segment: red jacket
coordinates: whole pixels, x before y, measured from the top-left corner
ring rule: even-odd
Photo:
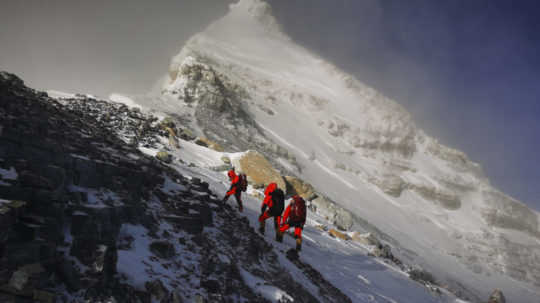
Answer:
[[[270,183],[267,187],[264,194],[265,194],[265,197],[261,206],[262,208],[266,208],[264,207],[265,205],[269,208],[271,208],[273,204],[273,202],[271,194],[277,187],[277,184],[275,183]]]
[[[232,195],[236,193],[239,190],[238,187],[240,179],[240,177],[233,171],[235,170],[230,170],[228,173],[229,178],[231,182],[231,186],[228,192],[227,191],[227,195]]]

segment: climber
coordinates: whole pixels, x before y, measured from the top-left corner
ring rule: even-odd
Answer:
[[[241,179],[245,179],[235,173],[235,171],[234,166],[232,169],[228,171],[228,176],[231,182],[231,185],[225,196],[222,200],[223,203],[225,203],[231,195],[234,195],[238,204],[239,211],[242,212],[243,210],[241,195],[242,191],[245,191],[245,189],[241,188],[245,180]]]
[[[294,195],[291,202],[286,209],[283,215],[282,224],[279,230],[280,236],[291,227],[295,227],[294,235],[296,239],[296,251],[298,252],[301,250],[302,238],[301,234],[306,220],[306,210],[305,201],[299,195]]]
[[[262,203],[261,208],[261,214],[259,217],[259,224],[260,222],[259,232],[264,235],[265,225],[265,220],[271,217],[274,217],[274,226],[276,234],[276,240],[280,242],[283,240],[278,230],[280,225],[281,214],[282,214],[284,207],[284,194],[282,190],[278,188],[276,183],[270,183],[267,187],[265,191],[265,197]]]

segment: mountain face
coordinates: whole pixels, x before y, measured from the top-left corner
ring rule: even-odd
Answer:
[[[443,283],[470,296],[486,297],[493,287],[501,288],[513,302],[532,302],[540,296],[540,247],[539,214],[491,186],[478,164],[471,161],[463,152],[444,146],[418,128],[403,107],[295,43],[284,33],[275,19],[268,4],[258,0],[242,0],[230,6],[230,12],[190,39],[178,55],[173,58],[159,97],[137,101],[155,110],[173,113],[189,121],[196,132],[220,143],[228,151],[255,149],[262,153],[283,172],[297,177],[311,184],[321,196],[351,213],[354,218],[351,230],[374,230],[398,248],[402,259],[428,269]]]
[[[293,42],[281,29],[268,4],[259,0],[242,0],[231,6],[229,13],[192,38],[173,60],[159,95],[133,98],[115,95],[107,101],[84,95],[39,92],[26,87],[18,77],[0,71],[0,302],[368,302],[445,303],[482,302],[497,287],[489,302],[536,302],[540,294],[539,215],[491,186],[480,167],[461,152],[442,145],[416,127],[406,109]],[[296,192],[308,199],[308,216],[299,260],[286,253],[296,242],[286,235],[283,243],[274,242],[271,228],[263,235],[255,232],[266,175],[280,180],[289,195]],[[230,185],[225,172],[232,167],[249,172],[250,186],[243,196],[244,212],[240,214],[231,200],[225,204],[220,201]]]

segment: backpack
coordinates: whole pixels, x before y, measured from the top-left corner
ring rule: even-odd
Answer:
[[[281,215],[284,209],[284,202],[285,198],[284,197],[284,192],[279,188],[277,188],[269,194],[272,196],[272,201],[273,201],[271,209],[272,209],[272,213],[275,213]]]
[[[239,176],[239,186],[241,191],[244,192],[247,190],[247,184],[248,186],[247,178],[246,174],[242,173]]]
[[[290,215],[291,221],[297,222],[301,222],[305,221],[306,215],[306,209],[305,202],[302,198],[298,196],[294,196],[293,198],[293,202],[291,206]]]

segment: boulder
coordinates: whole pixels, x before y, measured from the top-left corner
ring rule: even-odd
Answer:
[[[161,281],[157,279],[150,282],[146,282],[145,285],[146,290],[152,295],[152,297],[156,298],[158,302],[163,302],[161,301],[169,297],[169,294],[167,290]]]
[[[165,151],[161,151],[156,154],[156,158],[161,161],[167,163],[171,163],[172,161],[172,156],[168,153]]]
[[[490,296],[487,303],[506,303],[506,301],[502,291],[499,289],[495,289],[493,293]]]
[[[56,301],[56,295],[53,293],[47,291],[39,290],[33,290],[33,299],[35,302],[46,303],[55,303]]]
[[[300,179],[293,176],[285,176],[284,178],[287,184],[287,193],[291,195],[296,194],[297,194],[306,200],[313,200],[316,196],[313,186],[308,183],[307,183]]]
[[[16,270],[12,275],[8,285],[13,288],[19,291],[22,291],[26,286],[28,282],[29,278],[29,274],[26,272],[22,270]]]
[[[224,164],[222,165],[209,167],[209,169],[220,172],[223,171],[228,171],[233,168],[228,164]]]
[[[349,230],[352,226],[354,222],[354,220],[352,214],[348,211],[342,208],[337,208],[336,213],[336,215],[334,221],[334,225],[339,229],[344,231]]]
[[[327,232],[333,237],[338,238],[344,240],[350,240],[350,237],[347,235],[335,229],[331,229]]]
[[[392,252],[391,253],[391,248],[389,245],[385,245],[379,244],[378,246],[373,249],[372,254],[377,257],[389,259],[393,259],[394,258]]]
[[[315,226],[318,230],[323,231],[328,231],[328,227],[324,225],[320,224],[319,224]]]
[[[35,264],[30,264],[23,266],[19,268],[13,273],[11,278],[9,282],[9,286],[18,291],[23,291],[28,286],[32,286],[33,281],[37,280],[41,274],[46,271],[40,263],[33,263]]]
[[[174,246],[174,245],[167,241],[155,241],[150,244],[150,250],[157,256],[164,259],[169,259],[175,256],[176,252]]]
[[[264,156],[256,151],[249,150],[240,157],[232,161],[234,167],[248,176],[248,181],[252,182],[254,188],[261,188],[273,182],[275,182],[280,189],[286,192],[286,185],[284,180],[280,174],[270,163]]]
[[[201,146],[205,147],[209,147],[207,142],[201,138],[199,137],[196,138],[194,143]]]
[[[224,148],[219,144],[205,137],[198,137],[195,142],[197,144],[202,146],[207,147],[214,150],[219,152],[223,152],[224,150]]]
[[[165,129],[168,127],[170,128],[174,128],[175,127],[175,123],[171,117],[165,117],[159,124],[160,128]]]
[[[29,171],[22,171],[19,175],[19,180],[22,185],[26,187],[31,187],[31,188],[51,190],[55,188],[54,187],[53,182],[46,178],[33,172]]]
[[[324,217],[329,221],[333,223],[338,229],[343,230],[349,230],[354,223],[354,217],[350,212],[343,208],[338,206],[323,196],[319,195],[315,199],[311,201],[311,204],[314,208],[316,212],[320,215]]]
[[[178,292],[174,291],[170,294],[168,301],[168,302],[173,303],[183,303],[182,298]]]
[[[378,246],[381,244],[380,243],[376,237],[371,233],[366,233],[362,234],[357,232],[354,232],[352,237],[352,241],[353,240],[362,244],[367,245],[374,246]]]
[[[176,149],[180,148],[175,130],[173,128],[169,127],[165,127],[166,132],[167,130],[168,136],[169,146],[172,148],[176,148]]]
[[[194,140],[197,138],[190,129],[186,128],[182,128],[179,133],[179,137],[183,139],[183,140],[190,141]]]
[[[77,270],[72,262],[64,258],[62,258],[57,262],[56,267],[56,272],[62,281],[66,284],[67,288],[71,291],[78,291],[81,287],[80,275],[78,270]]]
[[[335,208],[333,204],[323,196],[319,195],[318,197],[311,201],[311,205],[315,208],[316,212],[320,215],[327,218],[328,220],[332,220],[335,216]]]
[[[414,269],[409,272],[409,277],[413,280],[420,282],[433,284],[437,284],[432,274],[424,270],[420,269]]]

